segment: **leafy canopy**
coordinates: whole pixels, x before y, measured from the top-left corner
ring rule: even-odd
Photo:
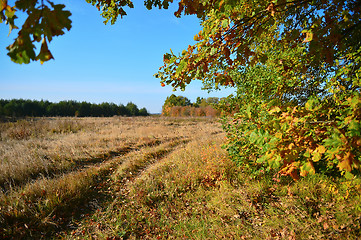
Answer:
[[[193,38],[197,43],[177,55],[171,52],[164,55],[164,65],[156,75],[163,84],[170,84],[175,88],[184,89],[192,80],[201,80],[206,88],[217,89],[220,85],[237,87],[237,95],[223,102],[223,108],[235,114],[232,121],[226,120],[224,126],[228,134],[228,151],[239,164],[261,172],[277,170],[282,174],[289,175],[296,179],[319,171],[328,174],[345,174],[348,178],[360,170],[361,128],[360,64],[361,60],[361,6],[359,1],[323,0],[234,1],[229,0],[217,1],[180,1],[180,11],[194,7],[201,11],[194,12],[202,21],[203,29]]]
[[[231,86],[235,85],[235,76],[247,66],[263,65],[273,69],[284,78],[275,83],[279,85],[276,94],[282,95],[286,92],[296,97],[311,95],[311,91],[318,93],[325,87],[320,82],[341,67],[351,64],[356,64],[349,54],[359,52],[361,35],[360,18],[360,5],[358,1],[343,1],[339,0],[327,1],[303,0],[289,1],[285,0],[271,1],[248,1],[220,0],[218,1],[181,1],[180,5],[184,5],[180,9],[198,8],[197,2],[203,6],[199,8],[203,13],[196,12],[203,19],[202,23],[203,29],[193,38],[198,42],[177,56],[171,52],[163,56],[165,64],[157,76],[164,82],[176,88],[183,88],[191,81],[196,79],[201,80],[210,88],[222,85]],[[298,81],[299,89],[288,89],[292,82]],[[343,83],[350,87],[348,83]]]
[[[182,96],[176,96],[175,94],[171,94],[173,95],[167,97],[164,103],[164,106],[171,106],[169,107],[176,106],[187,106],[191,105],[191,101],[186,97]]]

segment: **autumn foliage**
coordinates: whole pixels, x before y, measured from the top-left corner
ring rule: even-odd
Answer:
[[[188,98],[181,96],[177,96],[173,94],[171,96],[167,97],[162,108],[162,116],[181,117],[201,117],[205,116],[210,117],[216,117],[221,115],[221,110],[216,109],[216,105],[220,99],[214,97],[210,97],[206,99],[198,97],[196,102],[192,103]]]
[[[342,175],[349,179],[360,174],[361,160],[360,144],[361,140],[361,79],[361,48],[360,37],[361,11],[359,1],[306,1],[210,1],[201,7],[202,14],[194,13],[201,19],[203,28],[194,38],[196,43],[177,55],[171,52],[164,55],[164,66],[156,75],[161,81],[174,87],[184,89],[192,80],[201,80],[205,88],[218,89],[220,85],[237,88],[237,93],[223,102],[223,109],[235,115],[224,119],[224,128],[228,135],[227,149],[230,155],[239,166],[256,174],[271,172],[277,176],[288,175],[294,179],[311,174],[320,173],[335,176]],[[180,10],[193,8],[198,6],[195,2],[181,1]]]
[[[160,79],[161,85],[170,85],[175,89],[184,89],[192,81],[202,81],[205,89],[217,89],[221,86],[236,88],[236,94],[221,102],[220,106],[232,117],[224,118],[224,128],[228,135],[227,151],[230,155],[241,167],[250,169],[252,173],[274,172],[278,175],[287,175],[297,179],[301,176],[317,173],[352,178],[360,174],[361,160],[360,146],[361,138],[361,27],[361,6],[359,0],[263,0],[259,1],[207,0],[192,1],[182,0],[178,2],[178,10],[174,13],[177,18],[183,15],[196,15],[200,20],[203,29],[194,36],[195,44],[187,47],[179,54],[171,51],[163,56],[164,64],[155,76]],[[17,27],[14,23],[16,9],[23,11],[29,15],[14,43],[8,47],[10,57],[17,63],[27,63],[31,60],[47,61],[52,58],[47,43],[55,36],[61,35],[71,28],[70,13],[63,10],[65,5],[56,5],[49,2],[20,0],[15,2],[15,6],[9,6],[7,0],[1,0],[0,19],[10,26],[10,30]],[[126,16],[125,7],[133,8],[133,3],[128,0],[86,0],[101,11],[106,22],[114,23],[119,15]],[[148,9],[155,7],[167,9],[174,0],[147,0],[143,2]],[[186,105],[172,109],[172,115],[192,114],[192,107]],[[41,52],[35,55],[33,41],[42,42]],[[59,24],[55,24],[53,19],[59,19]],[[171,112],[167,107],[164,112]]]
[[[220,111],[215,109],[211,106],[203,107],[183,106],[175,106],[171,107],[167,107],[163,108],[162,116],[181,117],[204,117],[202,116],[211,117],[215,117],[220,116]]]

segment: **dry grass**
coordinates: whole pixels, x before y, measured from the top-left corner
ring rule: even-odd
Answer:
[[[254,179],[241,172],[228,158],[226,152],[219,147],[223,140],[223,135],[211,138],[197,139],[156,162],[137,175],[133,180],[124,182],[123,175],[118,172],[124,172],[123,165],[113,174],[111,188],[116,197],[93,214],[78,223],[78,228],[58,237],[69,239],[226,239],[358,239],[361,232],[360,180],[346,181],[337,181],[321,176],[305,178],[298,182],[285,179],[280,182],[272,180],[272,178]]]
[[[208,133],[215,131],[211,120],[201,119],[202,124],[196,124],[198,120],[190,121],[181,121],[174,123],[172,119],[160,118],[71,118],[37,119],[30,121],[22,121],[15,123],[0,123],[1,134],[0,151],[0,185],[4,191],[42,176],[47,176],[60,173],[98,159],[100,161],[108,154],[121,154],[125,149],[144,144],[151,144],[155,142],[174,138],[195,136],[201,132]]]
[[[297,182],[284,178],[279,181],[271,176],[255,178],[242,171],[229,159],[225,150],[220,147],[225,139],[219,124],[211,119],[163,118],[151,118],[41,119],[43,127],[57,123],[69,121],[79,130],[73,131],[52,131],[47,128],[37,129],[34,122],[20,124],[34,124],[34,128],[26,138],[13,137],[9,132],[16,132],[9,127],[3,128],[2,139],[4,146],[20,146],[28,155],[31,148],[26,148],[30,142],[39,142],[49,147],[43,150],[48,157],[56,154],[63,156],[52,161],[56,175],[42,175],[29,169],[30,175],[0,195],[0,238],[27,239],[53,238],[60,239],[358,239],[361,234],[361,179],[346,180],[329,178],[317,175],[304,178]],[[57,162],[67,162],[70,167],[58,167]],[[54,150],[57,142],[60,153]]]
[[[72,217],[79,217],[78,204],[88,204],[98,194],[98,190],[105,186],[104,181],[114,170],[119,164],[130,173],[138,172],[148,165],[153,163],[176,147],[204,134],[212,135],[220,131],[219,124],[210,119],[177,119],[152,117],[144,118],[71,118],[39,119],[2,124],[0,152],[1,154],[0,171],[2,192],[0,194],[0,225],[6,227],[0,229],[0,236],[23,236],[16,234],[22,233],[26,236],[39,233],[43,236],[47,236],[55,229],[65,229]],[[24,137],[20,137],[20,132],[27,132]],[[87,207],[81,208],[86,211]]]

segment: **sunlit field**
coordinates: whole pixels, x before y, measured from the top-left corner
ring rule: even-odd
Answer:
[[[134,173],[142,170],[165,155],[193,140],[202,137],[209,137],[219,134],[221,130],[220,125],[216,120],[207,118],[178,119],[155,117],[113,117],[111,118],[38,118],[13,122],[1,123],[0,164],[0,183],[1,187],[0,198],[1,226],[6,228],[0,230],[4,236],[24,235],[36,233],[49,236],[52,229],[62,229],[71,220],[58,216],[64,214],[72,218],[73,211],[87,208],[86,201],[93,201],[93,187],[105,180],[105,176],[111,175],[120,166],[128,166],[135,161],[141,161],[130,168]],[[147,155],[142,161],[137,158],[144,155]]]
[[[115,118],[54,118],[27,120],[22,120],[15,123],[4,123],[0,124],[1,134],[0,156],[2,160],[0,164],[0,183],[3,189],[7,190],[38,178],[48,177],[103,162],[106,159],[118,155],[123,155],[131,151],[135,151],[145,146],[159,145],[161,143],[179,140],[188,140],[203,134],[208,135],[221,131],[218,124],[214,125],[215,121],[206,119],[178,120],[162,118]]]
[[[304,178],[297,182],[290,179],[273,179],[272,175],[261,178],[250,177],[231,161],[222,146],[226,139],[220,123],[214,118],[119,117],[105,118],[40,118],[1,123],[0,162],[0,238],[9,239],[207,239],[356,239],[360,234],[361,209],[360,182],[355,181],[343,182],[320,176]]]

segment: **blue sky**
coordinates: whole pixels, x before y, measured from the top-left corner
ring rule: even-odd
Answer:
[[[1,70],[0,81],[0,98],[7,99],[17,98],[55,101],[68,100],[87,101],[93,103],[110,102],[126,104],[131,101],[141,107],[145,107],[152,113],[161,112],[161,107],[166,97],[172,94],[187,96],[191,101],[195,101],[196,97],[207,97],[211,96],[222,97],[229,95],[233,90],[229,89],[210,93],[201,89],[202,85],[198,80],[188,86],[184,92],[180,91],[173,92],[171,86],[161,87],[158,79],[153,76],[161,65],[164,53],[169,52],[170,47],[176,54],[194,43],[193,38],[200,30],[199,20],[193,16],[184,16],[178,19],[173,14],[178,4],[174,4],[167,10],[154,9],[149,12],[144,6],[142,1],[134,1],[135,8],[127,11],[128,15],[113,25],[105,25],[99,11],[84,0],[71,1],[67,0],[59,1],[67,5],[66,9],[71,11],[72,29],[64,35],[56,38],[50,43],[49,47],[55,59],[41,65],[39,62],[33,62],[27,65],[20,65],[13,63],[7,55],[6,46],[11,44],[17,33],[13,32],[8,38],[8,26],[0,23],[0,66]],[[16,24],[22,26],[21,18]],[[11,6],[13,1],[8,1]]]

